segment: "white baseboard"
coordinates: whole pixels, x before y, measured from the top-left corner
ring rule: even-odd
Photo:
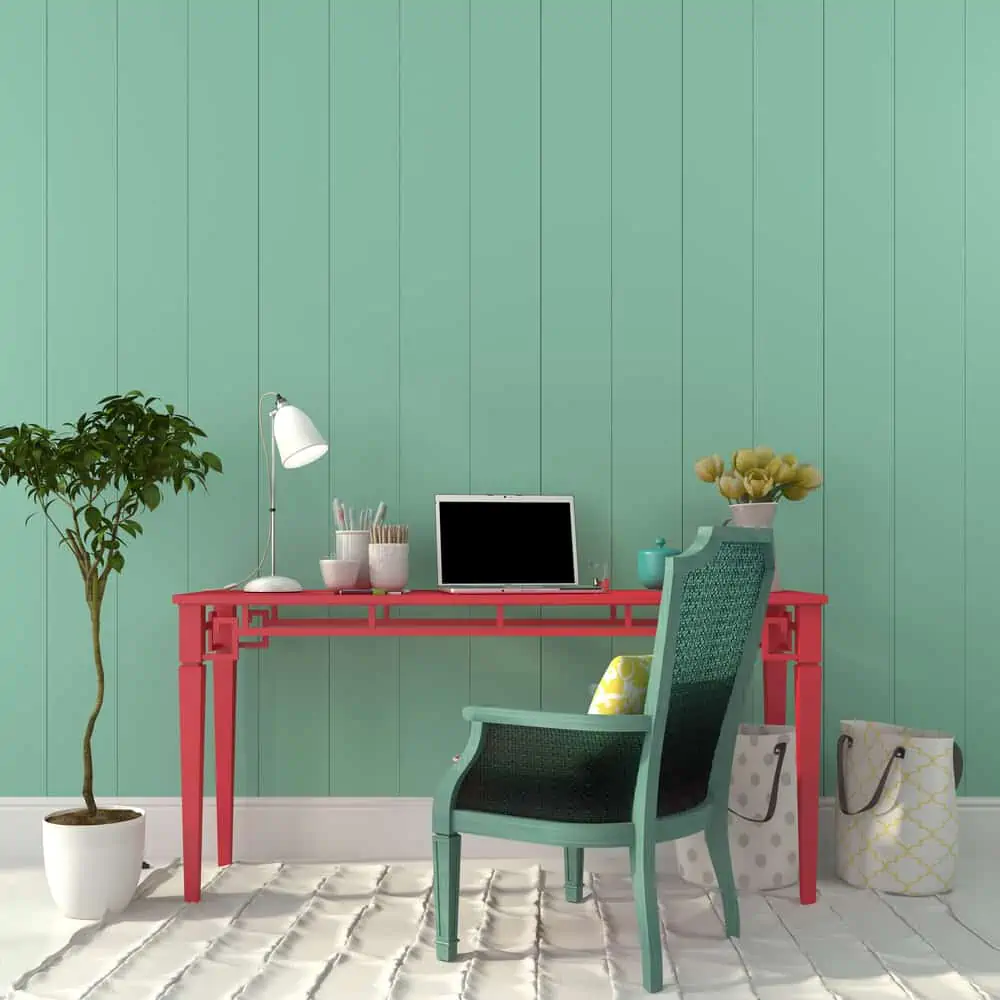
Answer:
[[[235,802],[234,857],[244,861],[393,861],[430,859],[430,798],[244,798]],[[0,868],[41,865],[41,822],[48,812],[80,805],[77,798],[0,798]],[[180,798],[108,799],[103,805],[139,806],[147,812],[146,855],[157,860],[181,856]],[[1000,798],[960,798],[961,854],[1000,859]],[[463,856],[471,858],[513,858],[559,859],[559,849],[518,842],[469,836],[463,839]],[[820,832],[820,871],[828,871],[832,861],[833,810],[830,798],[821,801]],[[203,831],[204,862],[213,866],[216,861],[215,799],[205,800]],[[627,856],[623,850],[605,849],[588,851],[588,866],[604,871],[627,866]],[[674,869],[673,845],[659,845],[658,868],[665,872]]]

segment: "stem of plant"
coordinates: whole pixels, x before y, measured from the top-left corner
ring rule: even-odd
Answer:
[[[104,695],[104,673],[100,634],[100,621],[102,598],[99,579],[95,578],[91,584],[92,592],[88,594],[88,603],[90,607],[93,651],[97,677],[97,693],[96,702],[88,720],[83,739],[83,751],[84,769],[82,793],[89,815],[96,816],[97,808],[93,790],[92,738],[97,719],[103,705]]]

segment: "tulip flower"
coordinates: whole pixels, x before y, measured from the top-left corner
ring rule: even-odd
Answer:
[[[755,457],[755,467],[760,468],[765,468],[770,461],[775,457],[775,453],[772,448],[758,446],[753,449]]]
[[[724,464],[722,458],[717,454],[705,457],[696,461],[694,468],[699,479],[705,482],[716,482],[724,472]]]
[[[734,453],[733,458],[733,465],[736,472],[742,476],[758,466],[755,450],[752,448],[741,449]]]
[[[764,498],[770,493],[774,486],[774,482],[764,469],[755,468],[748,471],[743,478],[743,486],[750,498],[759,500]]]
[[[795,485],[805,488],[807,490],[813,490],[819,487],[822,483],[822,476],[819,470],[815,466],[809,465],[803,465],[798,467],[795,479]]]
[[[808,495],[810,491],[804,487],[796,485],[786,485],[782,491],[782,495],[790,501],[799,501],[803,499]]]
[[[770,462],[766,465],[765,470],[777,485],[783,485],[791,483],[796,480],[797,472],[797,466],[793,463],[786,463],[785,458],[794,456],[773,457]]]
[[[718,481],[718,488],[720,493],[726,498],[731,501],[736,501],[742,498],[744,494],[744,484],[743,479],[736,475],[722,475]]]

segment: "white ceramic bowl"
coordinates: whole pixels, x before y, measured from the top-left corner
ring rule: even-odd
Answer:
[[[331,559],[320,559],[320,567],[325,587],[332,590],[340,590],[350,588],[356,584],[361,564],[359,560]]]

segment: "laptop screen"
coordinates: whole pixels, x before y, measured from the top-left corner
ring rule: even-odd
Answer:
[[[573,498],[569,496],[550,497],[520,496],[437,496],[436,500],[439,586],[574,585],[578,582]]]

